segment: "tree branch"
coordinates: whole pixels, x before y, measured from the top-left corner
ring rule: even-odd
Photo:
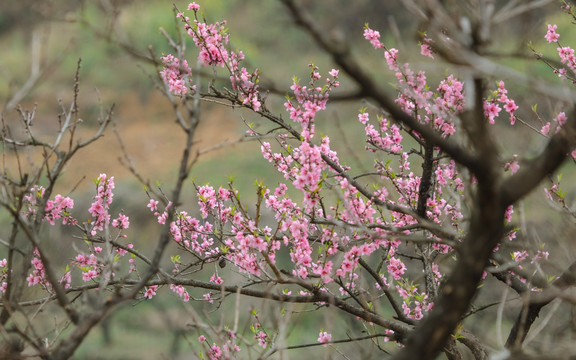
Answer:
[[[467,150],[459,145],[452,138],[443,138],[441,134],[428,125],[420,123],[418,120],[401,110],[379,85],[374,81],[373,76],[364,71],[353,57],[347,45],[328,38],[322,30],[317,26],[315,21],[293,0],[281,0],[289,10],[295,22],[308,32],[318,45],[331,56],[333,60],[360,88],[360,92],[363,96],[372,98],[396,120],[404,124],[410,129],[419,133],[433,145],[439,147],[456,161],[476,173],[482,170],[481,161]]]
[[[533,189],[548,175],[557,169],[563,162],[567,158],[567,154],[576,147],[576,109],[574,109],[571,115],[561,131],[554,135],[541,153],[521,166],[517,173],[506,179],[502,185],[501,196],[505,205],[511,205],[527,194]]]

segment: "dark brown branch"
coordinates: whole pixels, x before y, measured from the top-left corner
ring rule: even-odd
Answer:
[[[360,87],[360,92],[363,96],[371,98],[377,102],[380,106],[388,111],[392,118],[404,124],[410,129],[419,133],[433,145],[439,147],[456,161],[467,167],[475,173],[482,171],[482,162],[468,151],[457,144],[455,140],[443,138],[440,133],[429,126],[422,123],[399,108],[383,89],[374,81],[374,77],[362,68],[353,57],[346,45],[328,38],[325,31],[321,30],[309,14],[305,13],[295,0],[281,0],[289,10],[295,22],[307,31],[320,47],[330,55],[335,63]]]
[[[394,298],[392,294],[387,288],[382,279],[379,275],[364,259],[360,258],[359,263],[372,277],[378,284],[381,288],[391,305],[395,312],[397,317],[402,321],[406,323],[411,323],[411,320],[406,317],[402,309]]]
[[[553,136],[543,151],[536,157],[521,166],[517,173],[506,180],[502,185],[501,195],[505,205],[511,205],[527,194],[533,189],[548,175],[557,169],[564,161],[567,157],[567,154],[576,147],[576,109],[574,109],[569,117],[568,121],[560,132]]]
[[[476,197],[469,231],[458,251],[458,262],[446,282],[440,290],[438,298],[431,312],[421,322],[407,342],[406,347],[396,354],[395,359],[433,359],[442,349],[468,308],[476,292],[487,260],[492,252],[493,247],[498,243],[503,234],[504,209],[500,204],[497,197],[495,184],[490,182],[486,184],[479,183],[479,191]]]
[[[38,252],[43,265],[45,274],[48,281],[52,287],[55,293],[55,297],[61,307],[74,324],[78,323],[79,319],[79,314],[71,305],[70,301],[66,296],[64,289],[58,281],[54,273],[51,263],[51,258],[47,257],[45,253],[40,246],[38,236],[39,226],[34,227],[29,223],[18,213],[11,210],[13,219],[18,222],[19,226],[34,248],[38,249]],[[44,214],[40,210],[39,213]]]
[[[54,350],[47,358],[49,360],[54,360],[67,359],[71,357],[92,329],[102,321],[106,317],[113,307],[126,300],[121,297],[117,297],[109,301],[100,308],[93,312],[81,318],[81,320],[69,336],[58,344]]]
[[[458,238],[457,234],[453,233],[448,230],[429,220],[418,215],[418,213],[412,209],[407,207],[382,201],[376,197],[365,187],[361,185],[357,179],[346,171],[338,164],[334,162],[331,158],[324,154],[321,154],[323,161],[339,175],[343,177],[364,196],[372,201],[375,205],[384,207],[389,210],[411,216],[424,228],[440,238],[452,241]],[[300,134],[288,124],[284,122],[282,118],[275,115],[266,109],[261,109],[258,114],[278,125],[283,129],[287,131],[296,138],[300,138]],[[226,94],[212,87],[213,93],[207,95],[214,97],[227,100],[234,104],[250,108],[249,106],[243,105],[239,99],[231,95]],[[351,226],[353,224],[346,224]]]
[[[424,142],[424,153],[422,167],[422,175],[420,181],[418,192],[418,198],[416,212],[421,219],[428,219],[427,213],[428,205],[428,201],[431,197],[434,190],[433,186],[434,168],[434,147],[427,141]],[[426,292],[432,301],[436,296],[436,286],[432,266],[428,252],[429,252],[430,244],[416,244],[419,253],[421,253],[424,273]]]
[[[557,296],[549,296],[545,293],[541,294],[536,294],[532,297],[528,288],[524,294],[528,294],[527,302],[518,315],[506,342],[506,348],[515,348],[520,346],[525,339],[533,323],[539,315],[542,308],[549,304]],[[576,262],[573,262],[551,285],[559,289],[563,289],[576,284]]]
[[[290,350],[304,348],[320,346],[325,346],[325,344],[340,344],[345,343],[356,342],[366,340],[370,340],[381,337],[382,338],[387,338],[394,341],[395,337],[393,335],[383,334],[374,334],[361,337],[338,340],[334,340],[326,343],[313,343],[298,345],[289,346],[281,348],[272,348],[267,354],[266,352],[266,357],[268,357],[279,351]]]
[[[173,205],[168,211],[168,218],[171,219],[175,213],[175,208],[179,205],[184,184],[191,170],[191,166],[192,148],[196,131],[200,121],[199,93],[190,101],[185,101],[188,121],[185,121],[180,111],[176,110],[178,122],[186,134],[186,141],[182,155],[175,185],[172,194],[171,201]],[[138,292],[145,286],[149,279],[159,271],[159,265],[166,248],[170,241],[170,224],[168,221],[163,227],[150,264],[146,271],[143,273],[142,278],[138,285],[133,288],[126,298],[135,298]],[[176,104],[172,98],[171,100],[176,109]]]

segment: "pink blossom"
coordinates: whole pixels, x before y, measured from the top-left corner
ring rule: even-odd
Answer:
[[[493,102],[484,101],[484,116],[488,118],[490,124],[494,124],[495,122],[495,117],[497,117],[501,110],[501,109],[498,105]]]
[[[391,49],[386,51],[385,52],[385,58],[390,69],[394,71],[398,70],[397,57],[398,59],[398,50],[394,48]]]
[[[165,68],[160,72],[161,77],[168,87],[171,92],[178,95],[185,95],[188,91],[188,78],[193,74],[186,60],[181,60],[169,54],[161,58]]]
[[[31,262],[34,269],[29,275],[26,279],[28,282],[28,286],[30,287],[38,284],[42,285],[46,289],[51,290],[51,286],[46,277],[44,266],[41,260],[39,254],[38,249],[34,249],[34,256]]]
[[[98,272],[96,270],[92,269],[91,269],[87,271],[85,271],[82,275],[82,280],[86,282],[91,280],[97,277],[98,276]]]
[[[157,219],[159,224],[164,225],[166,222],[168,218],[168,214],[169,215],[167,211],[165,211],[161,214],[158,214]]]
[[[556,33],[557,25],[553,24],[555,25],[547,24],[548,30],[545,36],[546,40],[550,43],[555,42],[557,42],[560,35]]]
[[[159,202],[157,200],[151,199],[150,198],[149,204],[147,206],[151,211],[155,211],[157,210],[157,206]]]
[[[211,360],[221,359],[221,358],[223,354],[221,349],[218,345],[214,343],[210,349],[209,355]]]
[[[567,121],[567,117],[565,113],[566,112],[561,112],[553,119],[558,122],[558,127],[562,127],[566,122]]]
[[[42,280],[42,278],[38,276],[34,275],[34,273],[31,273],[26,279],[28,283],[28,287],[30,287],[39,284]]]
[[[212,294],[213,293],[209,292],[204,294],[203,295],[204,300],[209,302],[211,304],[215,301],[212,298]]]
[[[506,171],[510,170],[512,175],[513,174],[516,173],[519,169],[520,167],[518,161],[516,160],[518,156],[519,155],[515,154],[513,156],[514,160],[511,161],[506,163],[504,167],[505,172]]]
[[[432,40],[426,37],[420,45],[421,51],[421,55],[434,59],[434,58],[431,45],[430,46],[431,41]]]
[[[196,12],[197,11],[199,10],[200,6],[194,2],[193,2],[189,4],[187,8],[188,10],[192,10]]]
[[[190,298],[190,297],[184,286],[171,284],[170,287],[171,290],[177,294],[182,298],[184,302],[188,302]]]
[[[507,99],[504,106],[504,110],[508,113],[510,114],[510,121],[511,125],[514,125],[515,121],[515,117],[514,115],[515,111],[519,108],[512,99]]]
[[[146,287],[145,290],[144,297],[148,299],[152,299],[152,297],[156,295],[156,290],[157,292],[158,286],[156,285],[151,285],[153,286]]]
[[[355,263],[353,260],[345,259],[342,263],[340,269],[339,268],[336,272],[336,275],[341,276],[345,276],[345,275],[353,270],[356,264]]]
[[[508,98],[507,94],[508,92],[509,91],[505,88],[505,84],[504,81],[499,81],[498,83],[497,96],[498,96],[497,100],[502,103],[503,103],[507,102]]]
[[[551,123],[549,122],[548,122],[543,126],[542,127],[540,131],[543,135],[548,135],[548,134],[550,130]]]
[[[95,236],[98,230],[102,231],[110,222],[110,215],[108,212],[110,206],[113,200],[113,194],[112,190],[115,188],[114,177],[110,177],[108,178],[106,174],[100,174],[98,178],[94,180],[97,185],[97,194],[94,198],[94,201],[90,207],[89,211],[93,218],[90,224],[92,225],[91,235]]]
[[[121,230],[124,229],[128,229],[130,224],[129,222],[129,218],[123,214],[119,214],[117,218],[112,221],[112,226],[117,228]]]
[[[122,248],[118,247],[117,249],[116,247],[116,252],[121,256],[125,256],[128,252],[128,251]],[[128,248],[132,248],[132,244],[128,244],[127,247]]]
[[[514,261],[519,263],[520,262],[528,258],[529,256],[528,252],[525,250],[521,250],[523,251],[516,251],[511,254]]]
[[[518,161],[513,161],[506,163],[504,170],[510,170],[511,172],[511,174],[515,174],[519,169],[520,167]]]
[[[55,225],[55,220],[62,219],[62,224],[68,224],[66,223],[74,224],[76,221],[68,214],[68,210],[74,208],[74,202],[71,198],[67,197],[57,194],[53,200],[49,200],[47,201],[45,210],[46,214],[45,218],[51,225]]]
[[[210,282],[212,282],[219,285],[223,283],[223,281],[221,277],[216,274],[213,274],[210,279]]]
[[[453,123],[448,122],[444,122],[441,127],[441,132],[442,130],[443,135],[447,136],[449,135],[453,135],[456,131],[456,129]]]
[[[326,347],[327,346],[330,341],[331,343],[332,335],[329,333],[324,331],[320,331],[317,341],[325,344],[322,346]]]
[[[381,34],[377,31],[373,30],[367,27],[364,31],[364,37],[365,39],[370,41],[370,42],[375,49],[381,48],[385,45],[379,41],[380,35]]]
[[[541,262],[543,260],[547,260],[549,256],[549,252],[547,251],[538,250],[536,255],[531,259],[531,262],[532,264]]]
[[[267,342],[268,336],[265,332],[261,331],[259,331],[257,335],[254,336],[254,339],[258,341],[258,343],[262,348],[266,348],[267,346]]]
[[[67,271],[61,278],[59,282],[61,284],[62,284],[64,289],[67,289],[71,287],[71,271]]]
[[[400,280],[402,275],[403,275],[406,270],[406,268],[403,262],[399,259],[393,257],[389,259],[389,264],[387,267],[388,272],[392,275],[395,280]]]
[[[574,55],[574,51],[572,48],[568,47],[559,47],[557,50],[561,61],[563,64],[567,64],[571,69],[575,69],[576,67],[576,59]]]
[[[510,223],[511,221],[512,215],[514,211],[513,205],[510,205],[506,210],[505,215],[505,219],[507,223]]]

